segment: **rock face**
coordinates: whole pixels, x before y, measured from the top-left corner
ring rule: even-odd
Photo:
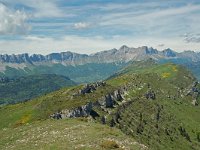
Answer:
[[[112,97],[111,98],[111,94],[109,94],[105,96],[105,107],[108,108],[112,108],[114,105],[114,101]]]

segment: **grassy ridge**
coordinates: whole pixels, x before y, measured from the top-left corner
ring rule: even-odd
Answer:
[[[0,118],[3,122],[0,126],[1,129],[6,128],[5,132],[7,131],[9,138],[13,127],[14,128],[24,131],[27,123],[34,124],[38,127],[40,123],[44,125],[48,122],[49,115],[63,109],[71,109],[85,104],[90,101],[95,101],[105,95],[112,92],[117,89],[126,86],[128,89],[125,102],[113,108],[108,108],[109,114],[100,109],[98,111],[100,118],[103,114],[108,116],[106,122],[109,126],[111,119],[115,119],[115,126],[128,135],[130,135],[140,143],[142,143],[152,149],[200,149],[200,125],[199,127],[200,120],[199,116],[200,112],[200,106],[196,106],[192,105],[193,96],[186,96],[186,92],[191,88],[192,83],[196,80],[190,72],[182,67],[171,63],[160,65],[156,64],[150,60],[150,62],[135,63],[129,66],[106,81],[107,85],[99,88],[94,92],[89,94],[73,97],[73,94],[78,92],[83,87],[82,85],[69,88],[65,88],[55,92],[46,95],[31,101],[15,105],[11,105],[0,108]],[[156,96],[156,100],[148,99],[144,96],[149,90],[154,91]],[[91,124],[95,131],[99,131],[95,127],[97,124]],[[71,122],[77,124],[76,119]],[[116,121],[116,113],[119,115]],[[54,121],[52,123],[58,124],[58,122]],[[58,129],[63,127],[58,125]],[[96,138],[101,138],[99,134]],[[15,138],[20,139],[20,136]],[[110,142],[103,142],[103,144]]]

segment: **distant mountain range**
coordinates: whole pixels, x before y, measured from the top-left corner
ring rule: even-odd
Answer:
[[[123,44],[119,49],[115,49],[107,50],[88,55],[86,54],[81,54],[70,52],[53,53],[46,55],[36,54],[30,55],[26,53],[22,54],[14,55],[16,54],[11,55],[5,54],[0,55],[0,76],[17,77],[29,75],[46,74],[54,74],[63,75],[73,80],[78,83],[92,82],[105,79],[117,71],[118,71],[130,62],[133,61],[138,61],[145,60],[151,58],[161,63],[166,62],[172,62],[178,64],[184,65],[194,73],[199,80],[200,78],[200,69],[197,67],[200,63],[200,52],[186,51],[178,53],[169,48],[164,50],[160,51],[151,47],[144,46],[136,48],[131,48]]]
[[[158,51],[158,50],[151,47],[144,46],[136,48],[131,48],[125,45],[123,45],[118,49],[114,49],[98,52],[94,54],[86,55],[88,54],[81,54],[70,52],[70,51],[58,53],[52,53],[45,56],[40,54],[34,54],[29,56],[27,53],[15,55],[16,54],[10,55],[6,54],[2,55],[0,55],[0,63],[11,63],[22,64],[22,63],[38,65],[41,64],[57,63],[61,63],[65,65],[82,65],[88,63],[106,63],[117,62],[122,61],[127,62],[131,60],[140,61],[138,60],[143,60],[147,58],[152,58],[156,60],[161,59],[178,58],[182,58],[190,60],[195,62],[200,61],[200,52],[189,51],[179,52],[181,53],[176,52],[169,48],[162,51]]]

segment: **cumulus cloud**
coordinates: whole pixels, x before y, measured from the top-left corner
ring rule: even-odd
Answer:
[[[23,34],[27,33],[30,29],[31,28],[29,24],[26,23],[27,19],[28,19],[28,15],[24,12],[19,10],[14,11],[10,9],[6,6],[4,4],[0,3],[0,33],[1,35],[5,35],[12,34],[10,35],[19,34]]]
[[[75,23],[74,26],[75,29],[84,29],[89,27],[91,25],[89,23],[81,22],[77,23]]]

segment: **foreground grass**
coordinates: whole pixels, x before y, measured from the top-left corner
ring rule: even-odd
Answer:
[[[36,149],[61,150],[59,149],[72,150],[76,149],[79,150],[88,150],[119,149],[129,149],[133,150],[141,149],[145,149],[145,146],[139,144],[132,139],[124,135],[120,130],[96,123],[88,122],[84,119],[68,119],[66,120],[52,120],[40,121],[15,128],[5,128],[0,131],[0,149],[9,150],[28,150],[26,149],[32,150]]]

